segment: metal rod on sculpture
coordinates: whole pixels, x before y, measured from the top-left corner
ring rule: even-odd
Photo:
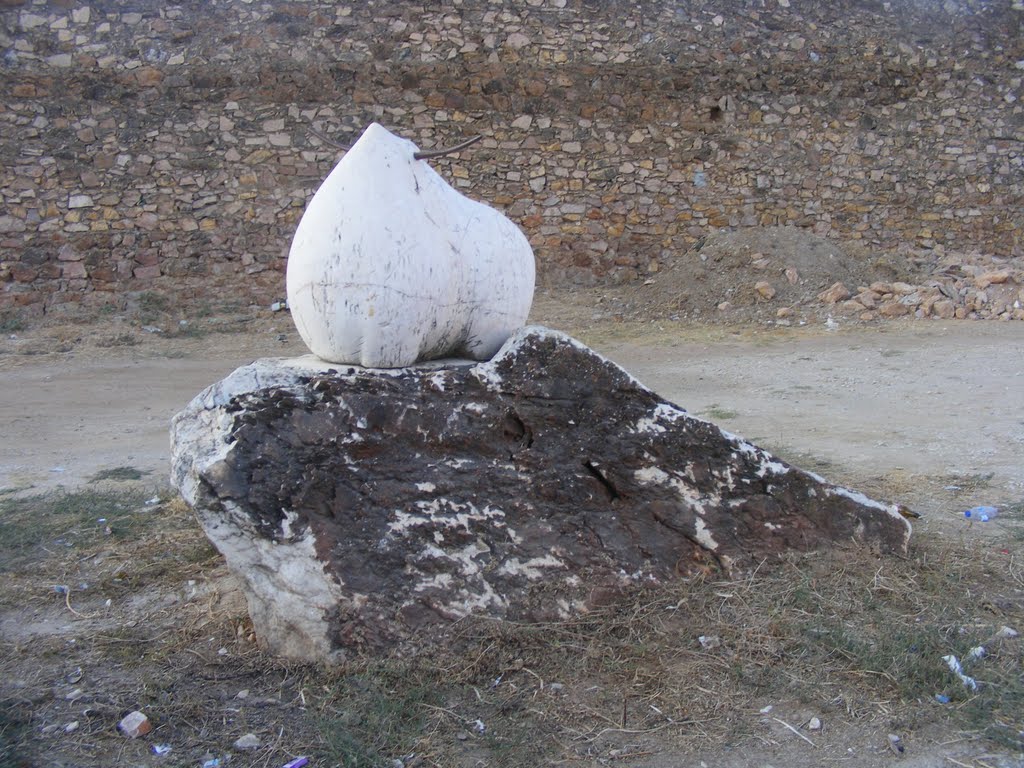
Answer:
[[[433,150],[422,150],[414,153],[414,159],[421,160],[440,157],[458,152],[466,148],[479,141],[483,137],[478,135],[449,148]]]

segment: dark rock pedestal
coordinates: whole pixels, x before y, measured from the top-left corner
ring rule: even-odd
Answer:
[[[398,650],[431,641],[450,622],[473,612],[523,620],[553,620],[586,610],[599,595],[642,581],[661,581],[706,568],[737,576],[782,553],[854,544],[885,553],[904,553],[911,528],[897,510],[796,468],[661,399],[622,369],[565,335],[534,326],[517,332],[489,363],[450,361],[391,371],[329,365],[313,357],[257,361],[204,391],[173,421],[173,480],[244,587],[257,633],[271,651],[298,658],[334,658],[348,650]]]

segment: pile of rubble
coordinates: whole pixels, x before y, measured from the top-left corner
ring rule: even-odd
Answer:
[[[1018,260],[982,259],[961,259],[948,257],[936,266],[931,276],[916,283],[875,281],[868,285],[848,286],[839,280],[817,296],[818,300],[838,312],[853,314],[866,321],[882,318],[914,317],[919,318],[1024,320],[1024,270]]]

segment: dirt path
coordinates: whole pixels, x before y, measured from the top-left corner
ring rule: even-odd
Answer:
[[[681,323],[585,323],[578,318],[589,316],[552,302],[541,305],[536,320],[566,329],[625,368],[664,397],[807,468],[878,497],[900,501],[925,514],[917,530],[965,531],[962,510],[976,504],[1020,504],[1024,493],[1024,325],[994,322],[905,323],[840,329],[691,326]],[[239,333],[172,338],[136,333],[129,344],[121,328],[89,327],[73,331],[42,329],[0,341],[0,487],[28,493],[89,484],[99,471],[131,467],[156,489],[168,486],[168,420],[202,389],[254,358],[297,355],[305,352],[284,319],[276,316]],[[748,710],[729,716],[759,723],[763,748],[680,755],[655,741],[621,748],[638,757],[620,763],[638,768],[672,768],[687,765],[715,768],[763,768],[771,764],[807,768],[822,764],[819,756],[872,768],[892,763],[884,732],[875,721],[860,723],[833,716],[828,731],[814,736],[815,746],[786,728],[821,712],[784,698],[749,702]],[[949,764],[1021,768],[1016,755],[985,753],[985,745],[943,733],[937,724],[916,732],[901,765],[918,767]],[[765,703],[775,706],[768,715],[758,712]]]
[[[759,333],[679,327],[641,332],[635,329],[591,328],[581,334],[595,347],[666,398],[831,479],[907,494],[900,500],[933,512],[949,512],[950,487],[984,481],[984,494],[973,501],[997,504],[1024,497],[1024,329],[1019,324],[957,322],[953,323],[914,323],[837,331],[783,330]],[[98,360],[85,345],[70,353],[47,355],[35,362],[0,369],[0,433],[0,488],[76,486],[105,469],[128,466],[147,472],[155,487],[165,485],[169,458],[167,430],[169,419],[203,388],[256,357],[298,354],[304,351],[293,337],[283,343],[265,334],[231,334],[199,340],[155,339],[147,346],[108,350]]]

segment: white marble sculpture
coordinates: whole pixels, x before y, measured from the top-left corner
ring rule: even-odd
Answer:
[[[372,123],[331,172],[308,205],[294,236],[287,265],[287,293],[292,315],[301,338],[315,355],[329,362],[385,368],[406,366],[421,360],[457,355],[481,360],[490,358],[513,332],[525,323],[532,301],[535,277],[534,254],[524,234],[504,215],[457,192],[423,160],[415,159],[416,145]]]

